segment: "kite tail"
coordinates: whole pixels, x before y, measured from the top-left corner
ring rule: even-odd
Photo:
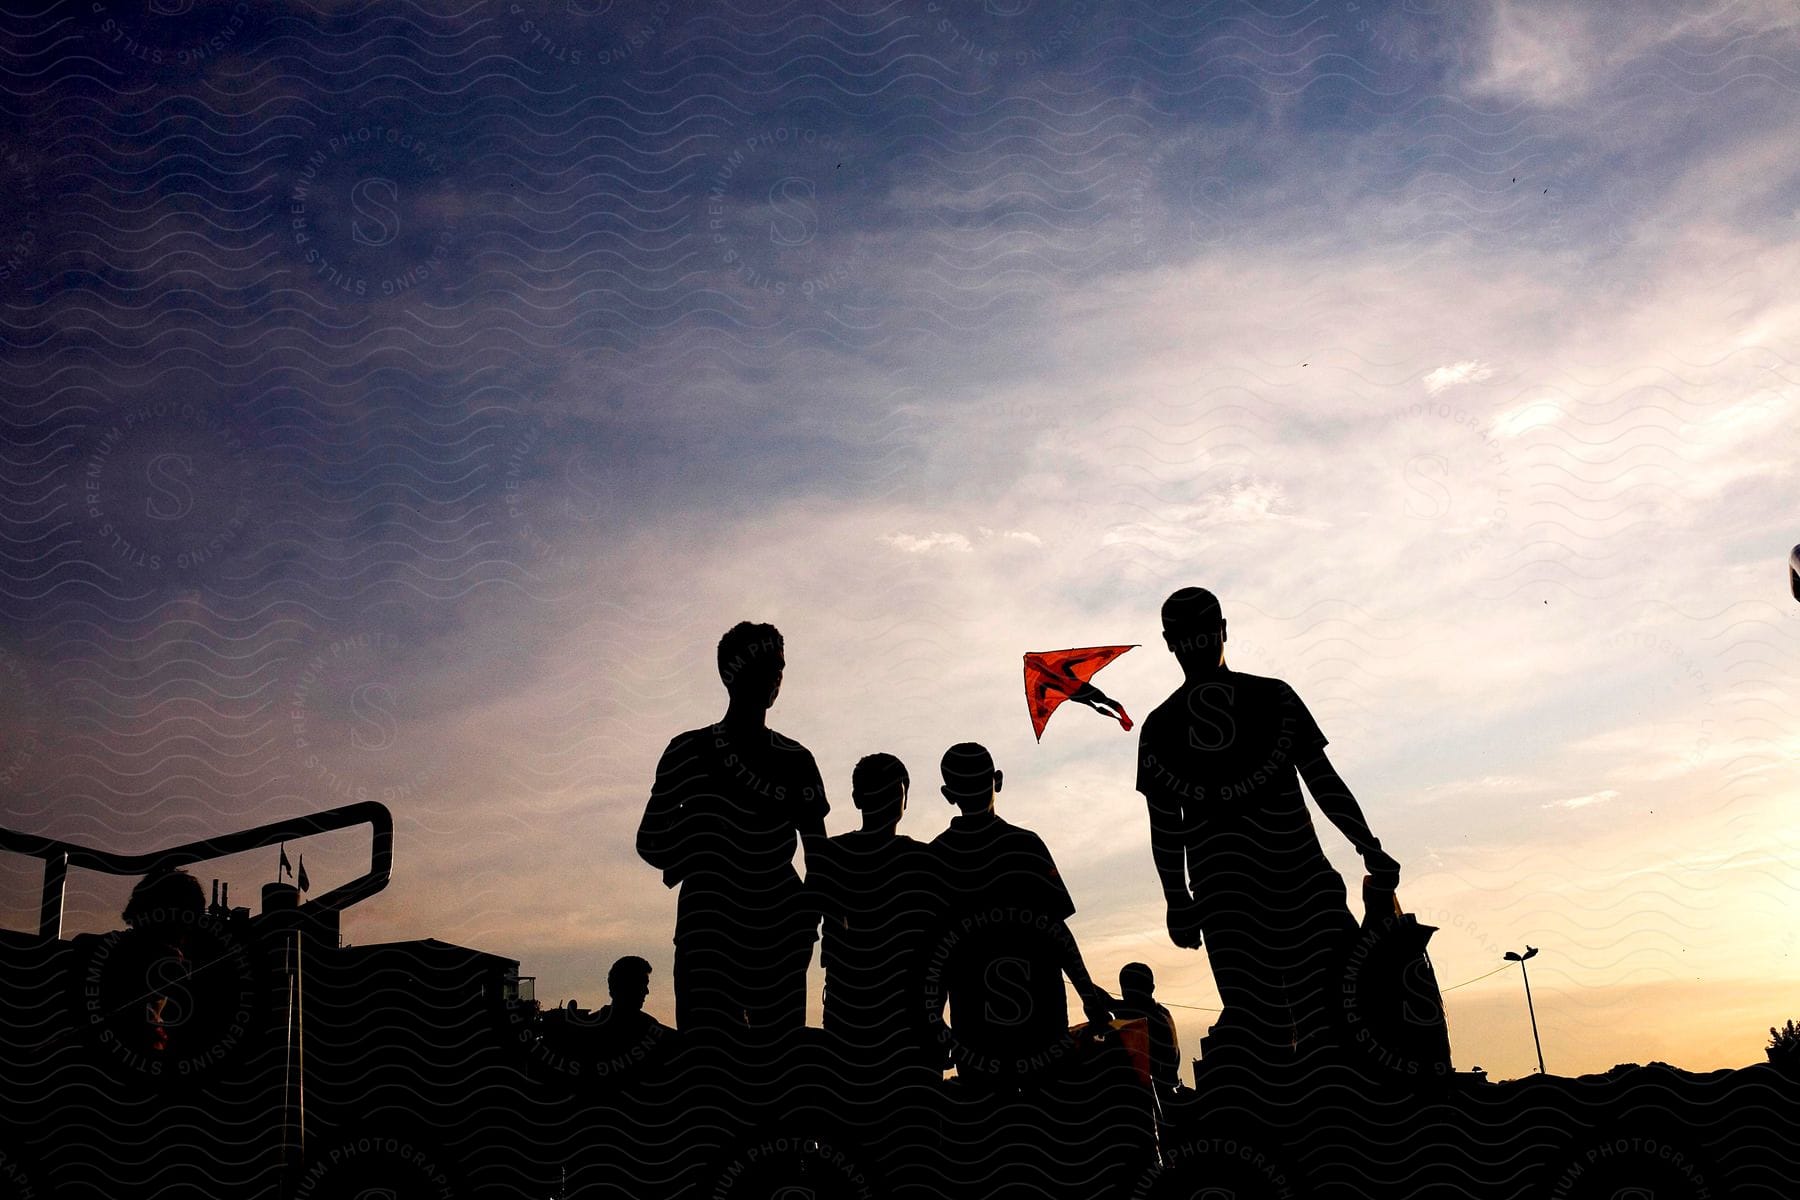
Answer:
[[[1132,728],[1133,723],[1120,703],[1090,683],[1084,685],[1072,698],[1094,707],[1106,715],[1115,717],[1120,723],[1123,730],[1129,732]]]

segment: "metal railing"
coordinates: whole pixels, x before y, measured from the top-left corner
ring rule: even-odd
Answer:
[[[285,841],[369,823],[372,833],[369,871],[309,901],[308,906],[340,911],[383,890],[390,882],[393,854],[393,819],[385,804],[366,800],[317,813],[284,819],[257,827],[144,854],[119,854],[0,827],[0,849],[42,859],[45,863],[39,931],[43,937],[60,938],[68,869],[81,868],[119,876],[139,876],[257,849]]]

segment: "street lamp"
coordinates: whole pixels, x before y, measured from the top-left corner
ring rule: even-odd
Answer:
[[[1542,1053],[1530,992],[1528,975],[1524,965],[1525,961],[1539,953],[1536,948],[1527,945],[1524,955],[1509,951],[1504,954],[1503,959],[1520,963],[1533,1031],[1534,1041],[1537,1051],[1540,1074],[1546,1074]]]

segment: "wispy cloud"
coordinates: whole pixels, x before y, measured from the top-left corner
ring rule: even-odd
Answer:
[[[1424,376],[1422,381],[1428,393],[1435,395],[1449,388],[1467,383],[1484,381],[1493,375],[1495,369],[1489,364],[1476,360],[1464,360],[1451,365],[1438,367]]]
[[[1542,806],[1546,808],[1578,809],[1597,804],[1604,804],[1617,798],[1619,794],[1616,789],[1605,789],[1598,791],[1549,802]]]
[[[942,550],[964,553],[970,552],[974,547],[967,536],[957,532],[932,532],[924,534],[896,533],[883,535],[881,541],[908,554],[926,554]]]
[[[1532,400],[1500,414],[1494,421],[1492,428],[1495,435],[1502,438],[1516,438],[1530,431],[1552,424],[1561,418],[1563,410],[1557,403],[1547,400]]]

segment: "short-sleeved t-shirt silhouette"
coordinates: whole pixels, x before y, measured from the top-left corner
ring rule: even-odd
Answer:
[[[817,917],[809,914],[793,858],[801,828],[817,828],[830,808],[812,753],[796,742],[768,728],[738,733],[714,724],[677,735],[663,753],[637,842],[642,858],[662,870],[666,885],[681,885],[675,937],[678,942],[691,933],[711,932],[749,938],[754,947],[810,936]]]
[[[661,1042],[671,1031],[653,1016],[640,1010],[619,1010],[608,1004],[597,1011],[584,1031],[587,1035],[589,1052],[596,1062],[596,1073],[604,1078],[609,1074],[621,1074],[630,1068],[641,1064],[663,1049]]]
[[[1172,1016],[1166,1006],[1153,1000],[1147,1004],[1125,1000],[1113,1010],[1115,1019],[1145,1018],[1148,1022],[1149,1044],[1152,1080],[1159,1085],[1172,1088],[1179,1083],[1180,1059],[1179,1039]]]
[[[1343,906],[1343,883],[1325,858],[1304,800],[1297,769],[1328,742],[1295,690],[1282,680],[1225,670],[1210,678],[1180,687],[1145,719],[1140,729],[1137,789],[1147,797],[1159,796],[1178,804],[1189,873],[1203,913],[1279,906],[1281,897],[1335,893],[1337,906]]]
[[[825,969],[824,1026],[858,1043],[872,1045],[904,1036],[916,1042],[926,1029],[921,995],[925,939],[941,909],[940,885],[934,856],[926,845],[904,835],[860,830],[831,837],[807,863],[806,887],[822,917],[820,958]]]
[[[1035,833],[1010,824],[992,812],[959,815],[931,844],[944,887],[945,914],[927,960],[928,978],[937,971],[947,992],[959,1074],[1017,1075],[1045,1065],[1038,1060],[1068,1039],[1068,1018],[1062,970],[1067,919],[1076,909],[1046,845]]]

